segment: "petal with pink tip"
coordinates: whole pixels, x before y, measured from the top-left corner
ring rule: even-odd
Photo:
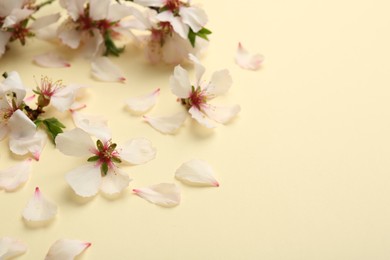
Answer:
[[[74,156],[86,156],[90,155],[95,148],[95,144],[89,134],[83,130],[78,128],[76,128],[69,131],[62,133],[58,134],[55,140],[56,146],[61,152],[67,155]]]
[[[24,254],[27,250],[27,245],[17,239],[9,237],[4,237],[0,238],[0,259],[10,259],[17,256]]]
[[[43,67],[54,68],[60,68],[69,67],[71,66],[69,62],[62,57],[56,53],[52,52],[48,52],[34,57],[34,62],[38,65]]]
[[[181,111],[181,112],[175,114],[171,116],[161,117],[156,117],[144,116],[145,121],[150,124],[153,128],[160,132],[164,134],[172,134],[176,133],[178,129],[182,126],[186,119],[188,115],[189,114],[185,111]]]
[[[239,113],[241,109],[239,105],[236,105],[229,107],[214,106],[208,104],[202,107],[202,111],[211,119],[215,120],[216,122],[224,124],[227,123],[231,120]]]
[[[216,126],[216,124],[207,117],[204,113],[194,106],[192,106],[189,110],[189,112],[191,115],[193,119],[194,119],[200,124],[208,128],[215,128]]]
[[[218,187],[219,185],[218,181],[213,177],[214,173],[212,169],[209,164],[205,162],[200,160],[195,159],[182,164],[176,171],[175,174],[175,178],[187,184],[197,186],[213,186]]]
[[[45,258],[45,260],[71,260],[73,259],[80,254],[89,247],[91,246],[91,243],[77,240],[65,239],[59,239],[51,246]]]
[[[27,204],[22,214],[23,218],[27,221],[38,222],[51,220],[52,219],[56,216],[57,212],[57,205],[56,205],[50,201],[45,198],[38,187],[36,187],[35,192],[33,196]]]
[[[249,70],[258,70],[263,62],[264,61],[264,57],[262,55],[258,54],[252,54],[247,51],[242,45],[243,44],[239,43],[236,53],[235,60],[236,62],[241,68]]]
[[[115,82],[123,82],[127,79],[124,76],[124,74],[121,69],[114,64],[106,57],[98,57],[91,63],[92,69],[92,73],[94,77],[102,81]]]
[[[46,144],[47,140],[47,135],[45,131],[41,129],[38,129],[33,136],[28,136],[16,137],[12,135],[10,136],[9,143],[10,150],[14,153],[20,155],[24,155],[28,153],[31,153],[35,160],[39,161],[40,155],[41,153]]]
[[[168,183],[163,183],[145,187],[132,190],[139,196],[152,203],[162,206],[166,207],[170,207],[177,206],[180,202],[180,191],[178,187],[174,184]]]
[[[191,92],[192,85],[191,84],[189,78],[188,72],[179,65],[174,68],[174,72],[173,76],[170,77],[170,87],[173,94],[180,98],[188,98]]]
[[[7,191],[11,191],[15,190],[27,181],[31,172],[31,168],[32,160],[28,159],[24,161],[19,163],[9,168],[2,170],[0,170],[0,189],[3,189]]]
[[[100,189],[103,193],[110,195],[114,195],[119,193],[123,191],[126,187],[127,188],[131,180],[128,175],[124,172],[117,168],[115,169],[110,169],[106,175],[102,178],[102,181]]]
[[[107,123],[107,119],[106,119],[101,116],[93,115],[89,115],[74,111],[73,110],[72,115],[72,116],[75,126],[96,137],[101,140],[108,141],[111,137],[111,131],[108,127]]]
[[[128,108],[133,112],[138,114],[142,114],[147,112],[148,111],[156,104],[157,100],[158,97],[160,93],[160,89],[157,89],[151,93],[141,96],[137,97],[129,98],[125,101]]]
[[[215,96],[222,95],[228,92],[232,84],[233,83],[232,78],[228,70],[224,69],[225,70],[221,70],[214,72],[212,76],[209,84],[206,88],[206,94],[209,99],[211,99],[215,97]]]
[[[38,30],[50,25],[58,21],[60,17],[60,13],[54,13],[56,14],[52,14],[40,17],[35,20],[34,21],[31,25],[29,29],[34,30]]]
[[[134,165],[143,164],[155,158],[156,154],[156,150],[152,145],[152,144],[148,139],[144,138],[136,138],[130,140],[122,145],[117,149],[119,156],[121,160],[129,163]]]
[[[84,165],[79,167],[73,170],[66,174],[65,178],[68,183],[77,195],[84,197],[91,197],[97,194],[102,181],[100,167],[91,163]]]

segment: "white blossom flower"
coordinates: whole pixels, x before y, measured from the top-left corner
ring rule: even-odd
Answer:
[[[17,239],[9,237],[4,237],[0,238],[0,259],[4,260],[13,258],[20,255],[24,254],[27,250],[27,248],[26,244]]]
[[[104,193],[111,195],[119,193],[128,186],[131,178],[119,168],[120,163],[138,164],[142,164],[154,159],[156,152],[149,140],[142,138],[133,139],[118,147],[110,140],[97,140],[95,145],[90,135],[78,127],[72,130],[58,135],[56,139],[56,145],[59,150],[66,155],[84,157],[88,157],[87,163],[77,168],[66,174],[66,179],[68,183],[77,195],[84,197],[89,197],[93,196],[100,190]]]
[[[91,243],[77,240],[65,239],[59,239],[52,245],[51,246],[45,258],[45,260],[69,260],[74,259],[85,250],[91,246]]]

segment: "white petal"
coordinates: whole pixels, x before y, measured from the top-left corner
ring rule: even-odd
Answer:
[[[179,13],[184,23],[189,25],[194,32],[197,32],[201,30],[206,24],[208,20],[207,16],[204,10],[197,7],[186,7],[182,6],[184,7],[180,7]]]
[[[224,69],[225,70],[221,70],[214,72],[212,76],[209,84],[206,88],[206,95],[207,95],[209,99],[213,98],[216,96],[224,94],[229,90],[232,84],[233,83],[232,78],[228,70]]]
[[[76,128],[69,131],[62,133],[58,134],[55,140],[56,146],[61,152],[67,155],[74,156],[86,156],[91,155],[95,148],[95,144],[89,134],[78,128]]]
[[[16,189],[27,181],[31,172],[31,165],[32,159],[28,159],[24,161],[19,163],[7,169],[1,170],[0,171],[0,189],[3,189],[7,191],[12,191]]]
[[[133,189],[133,190],[137,195],[143,198],[152,203],[162,206],[166,207],[170,207],[177,206],[180,202],[180,191],[178,187],[174,184],[166,183],[162,183],[143,188]]]
[[[128,141],[119,147],[117,150],[119,154],[120,159],[134,165],[141,164],[143,164],[155,158],[156,154],[156,150],[152,145],[152,144],[148,139],[142,138],[136,138]]]
[[[58,21],[60,17],[60,13],[55,13],[57,14],[52,14],[37,18],[31,25],[30,28],[32,30],[38,30],[50,25]]]
[[[72,115],[75,126],[96,137],[101,140],[109,140],[111,137],[111,132],[107,124],[107,119],[106,119],[101,116],[92,115],[88,115],[74,111],[73,110]]]
[[[181,111],[181,112],[175,114],[171,116],[163,117],[156,117],[144,116],[145,121],[149,123],[153,128],[159,131],[164,134],[173,134],[182,126],[188,115],[189,114],[185,111]]]
[[[148,7],[161,7],[165,4],[165,0],[134,0],[134,2],[143,6]]]
[[[196,75],[196,85],[200,87],[201,79],[205,71],[205,67],[202,65],[197,57],[191,54],[189,54],[189,59],[194,63]]]
[[[16,139],[35,136],[36,130],[36,126],[22,111],[18,109],[13,113],[8,122],[11,137],[15,138]]]
[[[236,62],[241,68],[249,70],[255,70],[259,69],[261,65],[264,60],[263,56],[259,54],[252,54],[250,53],[243,47],[241,43],[239,43],[236,53],[235,60]]]
[[[101,20],[106,19],[108,12],[110,4],[110,0],[89,0],[89,11],[90,17],[94,20]]]
[[[72,85],[67,85],[55,91],[55,92],[51,98],[51,105],[61,112],[64,112],[71,109],[72,106],[75,101],[79,89],[83,88],[82,86],[76,85],[70,84]]]
[[[74,22],[70,20],[66,20],[59,26],[58,31],[58,36],[62,43],[70,47],[70,48],[75,49],[79,47],[81,40],[82,36],[81,32],[76,30],[76,24],[72,23]]]
[[[90,197],[95,195],[98,191],[102,181],[100,167],[91,163],[87,164],[79,167],[66,174],[65,178],[68,183],[77,195],[84,197]]]
[[[69,67],[71,66],[69,62],[62,57],[56,53],[52,52],[48,52],[34,57],[34,62],[38,65],[43,67],[54,68],[58,68]]]
[[[55,242],[50,248],[45,258],[45,260],[72,260],[86,249],[91,246],[91,243],[77,240],[64,239],[60,239]]]
[[[8,77],[1,83],[1,86],[0,91],[4,91],[6,93],[15,93],[16,95],[16,103],[18,107],[20,106],[24,99],[26,94],[26,89],[22,82],[20,77],[18,73],[14,71],[10,71],[12,72],[8,73]]]
[[[0,259],[10,259],[17,256],[24,254],[27,250],[27,246],[24,243],[17,239],[9,237],[3,237],[1,238],[0,239]]]
[[[5,17],[9,15],[12,11],[14,9],[21,8],[23,5],[24,0],[14,0],[12,1],[0,1],[0,15],[1,17]]]
[[[99,57],[103,55],[103,53],[105,50],[104,40],[102,35],[99,31],[98,29],[92,29],[92,33],[88,31],[83,32],[83,37],[82,35],[84,45],[83,46],[81,50],[81,55],[88,59],[94,59],[95,57]]]
[[[174,31],[179,34],[182,38],[187,39],[189,31],[189,26],[183,23],[183,22],[179,16],[175,16],[171,11],[165,11],[160,13],[155,17],[160,21],[165,22],[169,22],[172,26]]]
[[[40,157],[42,151],[47,141],[47,136],[46,132],[43,131],[45,130],[38,129],[34,134],[33,136],[15,137],[12,135],[10,136],[9,143],[10,150],[14,153],[20,155],[24,155],[28,153],[30,153],[33,155],[34,159],[38,161]]]
[[[127,99],[125,102],[126,102],[128,108],[133,112],[140,114],[146,113],[148,111],[156,104],[157,100],[158,97],[160,93],[160,89],[157,89],[151,93],[141,96]]]
[[[189,111],[189,112],[194,119],[200,124],[208,128],[212,128],[216,127],[216,124],[212,121],[202,112],[197,108],[194,106],[192,106]]]
[[[209,105],[204,105],[206,106],[202,106],[202,111],[210,118],[216,121],[216,122],[224,124],[229,122],[231,120],[239,113],[241,109],[239,105],[235,105],[230,107],[224,107]]]
[[[174,73],[170,78],[170,87],[173,94],[180,98],[186,98],[190,96],[192,86],[190,82],[188,72],[179,65],[174,68]]]
[[[214,173],[211,167],[206,162],[199,160],[195,159],[182,164],[176,171],[175,176],[178,180],[191,185],[196,185],[213,186],[218,187],[219,185],[218,181],[214,178],[213,173]]]
[[[107,20],[112,21],[118,21],[130,15],[132,15],[135,8],[121,4],[115,3],[110,6],[108,11]]]
[[[3,23],[2,28],[12,27],[23,20],[29,17],[34,12],[33,10],[25,9],[14,9],[9,16],[6,17]]]
[[[53,203],[47,200],[40,191],[41,190],[37,187],[33,196],[27,204],[22,214],[23,218],[28,221],[32,221],[36,222],[43,221],[47,221],[53,219],[57,213],[57,206]]]
[[[83,13],[84,7],[86,0],[59,0],[60,4],[62,7],[67,9],[69,16],[71,16],[74,21],[76,21],[79,17],[79,15]]]
[[[107,194],[112,195],[120,193],[124,189],[128,187],[129,183],[131,180],[128,175],[117,168],[118,169],[109,169],[108,173],[103,177],[102,176],[102,181],[100,189],[103,192]]]
[[[158,52],[159,56],[163,55],[162,56],[163,61],[168,64],[179,64],[188,58],[188,54],[192,51],[192,47],[188,39],[184,39],[177,34],[178,33],[173,32],[171,35],[167,35],[165,38],[164,44],[161,48],[161,54],[159,53]],[[157,43],[160,47],[160,43],[156,41],[156,45]]]
[[[4,32],[0,31],[0,57],[4,54],[6,50],[6,46],[9,41],[10,37],[11,39],[12,34],[8,32]]]
[[[123,82],[127,79],[123,76],[124,74],[121,69],[114,64],[106,57],[98,57],[93,61],[91,65],[92,67],[92,72],[93,76],[100,80],[104,81],[119,82]]]

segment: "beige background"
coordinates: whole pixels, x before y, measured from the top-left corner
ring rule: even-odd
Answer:
[[[143,136],[149,138],[158,150],[157,158],[146,165],[125,168],[134,180],[119,199],[111,200],[100,195],[87,202],[77,200],[64,180],[65,173],[80,164],[84,160],[63,156],[50,143],[46,146],[40,162],[34,163],[31,178],[24,187],[13,193],[0,192],[0,236],[15,236],[29,244],[29,251],[18,259],[43,259],[50,245],[59,238],[71,238],[89,241],[93,244],[80,259],[270,259],[390,259],[390,191],[390,103],[390,36],[390,2],[385,0],[324,0],[268,1],[247,0],[243,1],[195,1],[202,3],[210,18],[208,26],[213,32],[208,52],[202,59],[209,75],[215,70],[228,67],[235,82],[229,94],[214,101],[221,104],[241,104],[242,112],[231,124],[206,132],[189,120],[176,136],[166,136],[158,133],[139,118],[131,115],[124,107],[124,98],[144,94],[158,87],[162,89],[159,103],[149,114],[162,115],[177,111],[179,107],[169,89],[168,81],[172,68],[165,66],[150,66],[138,49],[129,44],[125,54],[112,60],[123,68],[128,78],[127,84],[97,82],[90,77],[88,61],[71,56],[72,67],[68,69],[44,69],[31,64],[32,56],[57,47],[33,39],[24,49],[13,43],[10,50],[0,61],[0,71],[19,70],[25,83],[33,87],[42,74],[56,79],[61,78],[66,82],[84,83],[91,86],[83,100],[89,105],[85,112],[106,116],[113,131],[113,140],[120,143],[134,137]],[[20,214],[36,185],[44,194],[59,205],[59,214],[49,227],[34,229],[24,225]],[[173,175],[178,165],[192,158],[204,159],[212,165],[221,184],[220,188],[192,188],[175,181]],[[168,209],[151,204],[132,194],[130,189],[161,182],[176,182],[182,190],[182,205]],[[251,51],[263,53],[267,59],[261,70],[254,72],[242,70],[234,64],[234,54],[239,40]],[[0,142],[0,168],[14,164],[18,160],[7,152],[7,141]],[[68,114],[59,116],[71,129],[72,125]]]

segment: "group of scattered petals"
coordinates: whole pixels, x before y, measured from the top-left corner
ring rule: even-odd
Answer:
[[[91,243],[78,240],[68,239],[59,239],[51,245],[44,259],[47,260],[70,260],[74,259],[79,255],[86,249],[91,246]],[[13,258],[21,255],[26,253],[28,249],[27,245],[21,241],[17,239],[10,237],[2,237],[0,240],[0,259],[5,260]]]

